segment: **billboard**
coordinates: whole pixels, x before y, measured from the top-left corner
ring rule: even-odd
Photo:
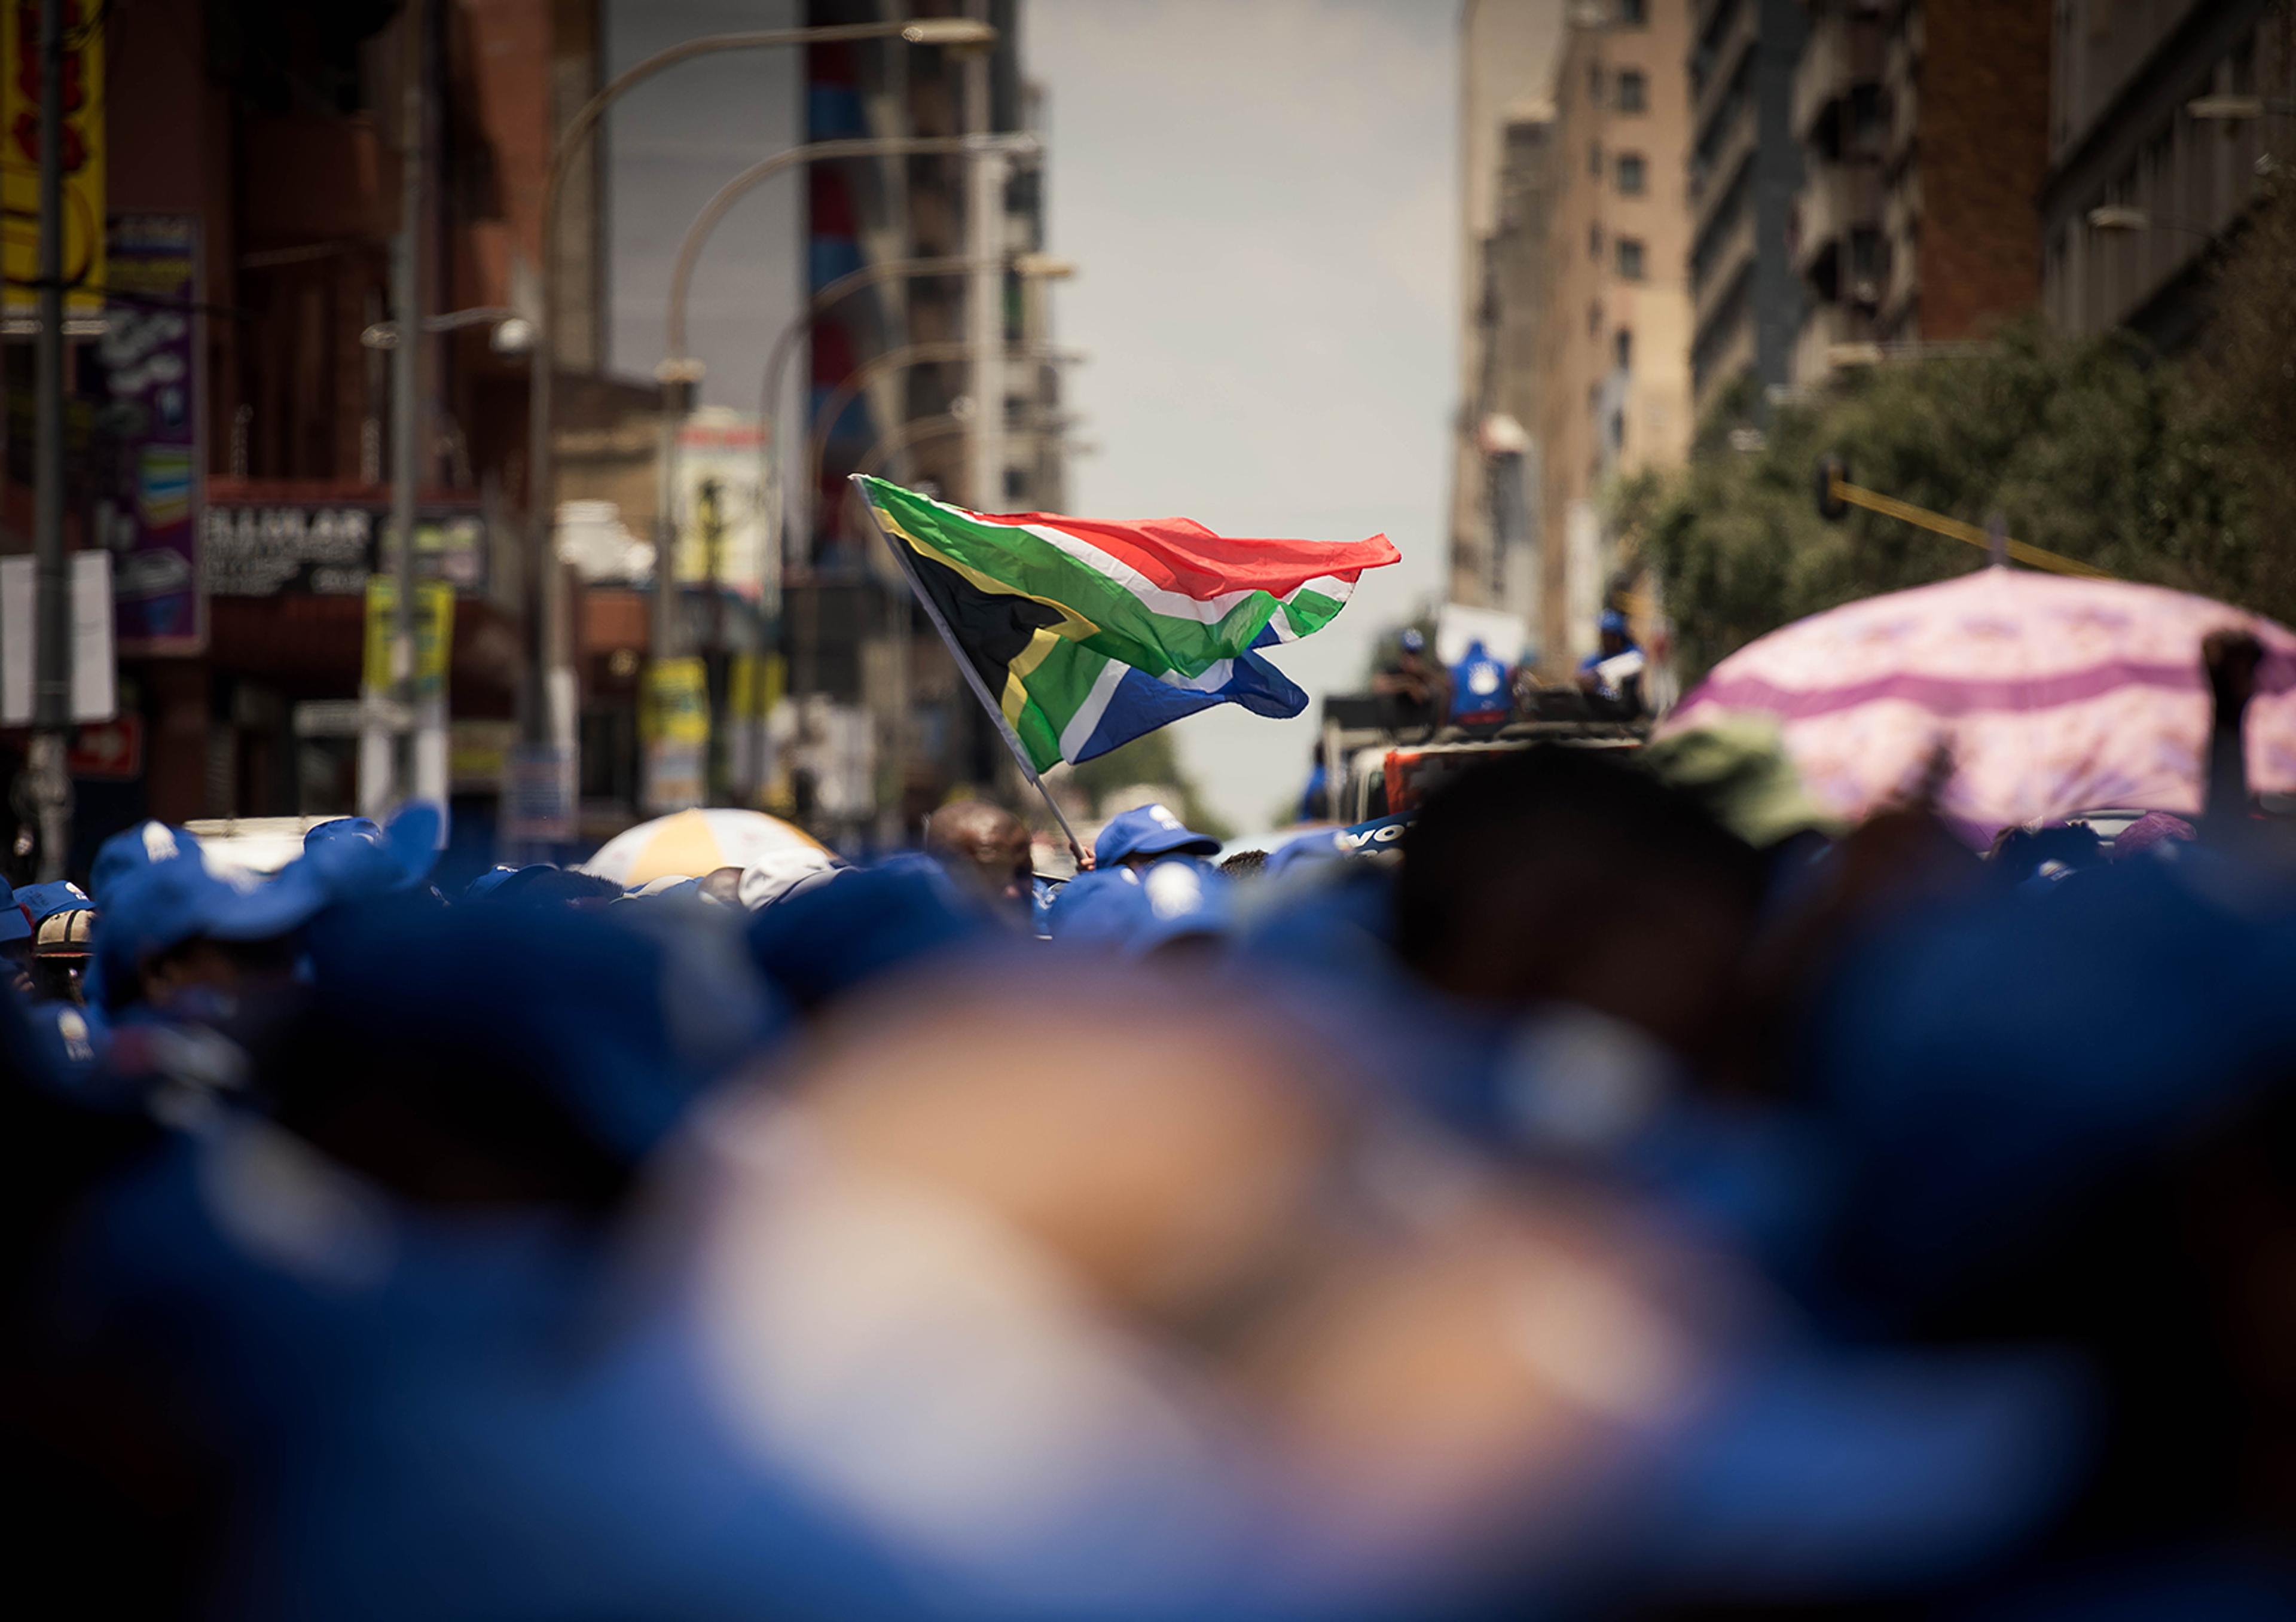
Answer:
[[[113,558],[117,646],[121,654],[193,655],[205,646],[206,614],[198,557],[203,468],[201,427],[201,347],[198,312],[199,222],[193,215],[122,215],[111,221],[106,327],[96,346],[106,380],[111,430],[97,437],[95,537]]]

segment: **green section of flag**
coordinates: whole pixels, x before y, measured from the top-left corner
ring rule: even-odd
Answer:
[[[1038,536],[1014,526],[985,523],[878,479],[863,479],[871,502],[900,534],[980,584],[1062,606],[1078,620],[1066,634],[1094,651],[1158,676],[1173,672],[1190,678],[1248,650],[1281,605],[1266,591],[1251,591],[1216,619],[1205,620],[1157,611],[1127,586]],[[1340,605],[1330,598],[1318,598],[1321,608],[1305,610],[1311,625],[1292,618],[1293,635],[1302,635],[1328,620]],[[1304,590],[1294,598],[1316,596]]]

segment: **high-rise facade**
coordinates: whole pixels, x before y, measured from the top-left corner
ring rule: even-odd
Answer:
[[[1538,436],[1541,452],[1540,661],[1550,673],[1562,672],[1591,646],[1617,556],[1600,510],[1603,493],[1618,475],[1682,462],[1692,440],[1689,153],[1692,0],[1604,0],[1570,7],[1554,80],[1554,197],[1549,226],[1551,274],[1540,348]]]
[[[2046,170],[2051,0],[1805,0],[1810,20],[1791,91],[1791,127],[1800,146],[1805,175],[1792,218],[1792,255],[1808,298],[1789,372],[1796,385],[1816,384],[1840,365],[1867,364],[1895,348],[1981,339],[1994,324],[2038,304],[2041,276],[2037,200]]]
[[[1461,20],[1459,396],[1454,417],[1447,596],[1452,602],[1513,610],[1535,627],[1538,618],[1536,550],[1541,457],[1536,434],[1541,324],[1553,248],[1547,231],[1553,191],[1551,84],[1562,17],[1554,0],[1467,0]]]
[[[2273,0],[2185,0],[2140,6],[2099,0],[2061,0],[2056,12],[2046,182],[2040,192],[2046,307],[2058,329],[2079,335],[2128,325],[2166,349],[2179,348],[2196,332],[2203,311],[2207,265],[2255,196],[2266,167],[2289,164],[2296,136],[2296,12]]]
[[[1803,284],[1792,258],[1792,221],[1803,176],[1801,150],[1792,128],[1792,94],[1808,19],[1803,0],[1700,0],[1693,18],[1694,45],[1688,70],[1692,119],[1689,194],[1693,215],[1690,268],[1694,324],[1691,358],[1693,402],[1699,413],[1743,384],[1764,391],[1786,385],[1804,301]]]

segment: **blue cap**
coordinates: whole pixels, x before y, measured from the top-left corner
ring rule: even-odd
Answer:
[[[969,902],[934,859],[908,854],[868,867],[843,869],[822,881],[789,894],[755,913],[746,933],[751,957],[769,979],[803,1007],[820,1006],[876,977],[998,933],[995,925]]]
[[[436,860],[445,818],[439,806],[411,800],[396,813],[386,828],[365,817],[347,817],[317,825],[306,835],[304,864],[313,867],[332,900],[360,900],[407,889],[426,879]]]
[[[91,869],[89,890],[99,908],[107,905],[110,889],[119,881],[157,862],[175,859],[182,853],[199,849],[199,841],[188,830],[147,820],[105,840],[98,849]]]
[[[1208,856],[1217,856],[1220,843],[1209,836],[1188,830],[1176,815],[1160,803],[1152,803],[1119,813],[1104,825],[1095,840],[1095,864],[1104,868],[1137,856],[1157,856],[1182,853]]]
[[[1401,634],[1398,640],[1402,651],[1414,653],[1423,651],[1426,646],[1423,634],[1415,628],[1406,628]]]
[[[268,881],[249,874],[221,875],[209,870],[193,840],[171,858],[150,862],[118,878],[110,887],[95,939],[97,968],[108,994],[114,1001],[132,984],[142,960],[198,938],[236,943],[275,939],[299,929],[332,898],[324,880],[309,862],[299,861]]]
[[[1598,631],[1623,635],[1628,634],[1628,622],[1625,614],[1617,609],[1610,609],[1603,611],[1598,619]]]
[[[594,1140],[631,1159],[653,1148],[694,1097],[767,1042],[783,1024],[783,1009],[734,953],[692,930],[635,929],[608,912],[492,906],[454,909],[357,908],[311,942],[313,1011],[332,1028],[326,1036],[410,1064],[434,1052],[512,1101],[522,1093],[566,1108]]]
[[[512,864],[497,864],[472,880],[463,894],[462,900],[466,903],[480,901],[493,894],[510,879],[526,869]]]
[[[62,913],[94,910],[94,904],[80,888],[66,881],[56,881],[21,888],[14,890],[14,899],[25,911],[35,929],[48,918]]]
[[[380,843],[382,832],[381,825],[367,816],[357,815],[339,818],[316,824],[307,831],[303,844],[306,852],[343,839],[356,839]]]
[[[17,894],[9,890],[4,881],[0,881],[0,946],[30,938],[35,929],[19,903]]]
[[[1141,955],[1179,938],[1226,934],[1234,922],[1231,883],[1216,871],[1193,861],[1173,859],[1152,864],[1144,869],[1123,866],[1098,868],[1078,876],[1063,888],[1048,910],[1048,925],[1052,938],[1064,945]]]

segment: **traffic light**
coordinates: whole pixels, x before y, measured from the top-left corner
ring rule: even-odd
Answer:
[[[1838,493],[1838,487],[1848,480],[1847,468],[1839,457],[1822,456],[1816,465],[1813,485],[1816,510],[1821,518],[1828,521],[1838,521],[1846,512],[1848,504]]]

